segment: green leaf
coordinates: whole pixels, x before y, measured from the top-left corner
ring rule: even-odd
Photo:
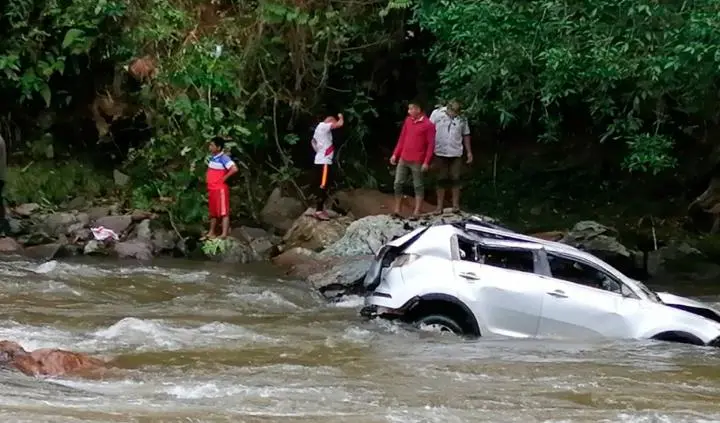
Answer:
[[[67,31],[63,40],[62,45],[63,48],[66,48],[74,43],[77,39],[82,37],[85,33],[83,31],[76,28],[71,28],[71,29]]]
[[[45,101],[47,107],[51,106],[50,105],[52,96],[50,88],[47,84],[43,84],[41,88],[40,93]]]

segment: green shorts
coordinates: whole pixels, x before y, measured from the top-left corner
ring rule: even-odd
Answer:
[[[433,160],[433,165],[434,175],[438,188],[459,188],[461,184],[462,157],[442,157],[436,156]]]
[[[409,173],[412,177],[412,182],[416,198],[417,197],[423,197],[424,193],[424,187],[422,167],[422,163],[405,162],[404,160],[400,160],[397,165],[394,184],[394,189],[395,195],[402,195],[402,189],[408,177]]]

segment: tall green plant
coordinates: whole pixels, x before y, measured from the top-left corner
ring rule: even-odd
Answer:
[[[435,2],[419,1],[415,4],[415,17],[422,28],[432,33],[436,40],[429,52],[431,60],[443,66],[440,76],[443,96],[460,98],[474,117],[492,118],[503,127],[540,123],[544,129],[540,138],[548,142],[559,139],[567,119],[589,118],[600,141],[612,140],[625,143],[628,152],[622,163],[626,169],[658,172],[676,165],[673,149],[679,128],[691,133],[694,125],[718,117],[718,70],[720,66],[720,30],[717,3],[711,0],[684,2],[660,2],[647,0],[593,1],[546,0],[527,2],[504,0],[443,0]]]

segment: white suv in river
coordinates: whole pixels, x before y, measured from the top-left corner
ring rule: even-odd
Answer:
[[[418,326],[431,326],[461,335],[478,336],[497,335],[515,337],[586,337],[643,338],[703,345],[720,346],[720,312],[700,302],[666,293],[655,293],[640,282],[629,278],[596,257],[573,247],[516,233],[472,217],[465,222],[422,227],[385,245],[378,253],[364,281],[368,293],[362,316],[395,319]]]

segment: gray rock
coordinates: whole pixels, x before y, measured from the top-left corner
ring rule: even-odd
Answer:
[[[19,239],[20,242],[27,247],[52,243],[56,240],[45,232],[41,231],[37,231],[26,235],[21,236]]]
[[[93,240],[88,241],[85,245],[83,249],[83,255],[99,255],[107,253],[104,243],[93,239]]]
[[[67,204],[67,208],[71,210],[77,210],[81,209],[86,205],[87,201],[84,196],[79,196],[74,198]]]
[[[367,272],[372,262],[373,256],[362,256],[360,257],[347,257],[339,259],[330,265],[326,270],[311,275],[306,279],[315,289],[324,290],[334,286],[335,287],[346,289],[362,280]]]
[[[145,242],[137,240],[130,240],[132,241],[119,242],[114,245],[114,250],[120,259],[132,258],[143,261],[151,260],[153,256],[151,246]]]
[[[41,217],[42,225],[49,235],[53,236],[57,236],[61,234],[66,234],[68,227],[78,222],[76,215],[72,213],[64,212],[60,212]]]
[[[18,236],[23,234],[27,234],[31,225],[30,225],[28,220],[24,220],[16,219],[10,217],[7,218],[9,229],[9,235],[14,236]]]
[[[162,228],[154,231],[153,232],[151,243],[153,250],[157,253],[166,252],[170,252],[175,250],[177,244],[178,238],[177,234],[173,231],[166,229]]]
[[[686,243],[682,242],[668,245],[647,253],[647,272],[649,276],[653,277],[667,270],[667,265],[683,260],[698,260],[703,258],[702,252]]]
[[[40,205],[35,203],[25,203],[27,204],[22,204],[18,206],[14,209],[15,214],[22,217],[29,217],[35,212],[40,209]]]
[[[134,234],[137,239],[142,241],[149,242],[152,240],[153,234],[152,230],[150,226],[151,222],[148,218],[136,225]]]
[[[116,186],[118,186],[122,187],[127,185],[130,181],[130,177],[116,169],[113,172],[113,176]]]
[[[33,246],[25,248],[24,253],[27,256],[34,259],[41,260],[45,261],[53,259],[60,254],[65,244],[57,242],[59,243],[53,243]]]
[[[100,206],[98,207],[93,207],[87,210],[87,212],[90,221],[95,221],[100,218],[103,217],[110,215],[110,208],[108,207]]]
[[[235,264],[241,264],[253,262],[261,260],[261,258],[252,248],[247,242],[234,238],[230,237],[224,240],[225,244],[222,250],[218,250],[216,254],[207,255],[210,259],[224,263]]]
[[[394,218],[387,215],[375,215],[362,218],[351,223],[347,228],[343,237],[321,252],[321,256],[327,257],[340,256],[358,256],[371,255],[378,251],[385,244],[412,231],[420,226],[444,223],[450,223],[466,219],[470,216],[466,214],[444,214],[437,216],[427,216],[416,221]],[[482,217],[490,222],[494,222],[492,218]]]
[[[302,214],[305,208],[300,200],[294,198],[282,196],[280,188],[275,188],[269,197],[260,213],[260,218],[263,223],[273,228],[283,234],[290,229],[297,218]]]
[[[122,215],[118,216],[108,216],[99,218],[95,221],[94,226],[101,226],[112,230],[120,236],[129,228],[132,223],[132,216],[126,215]]]

